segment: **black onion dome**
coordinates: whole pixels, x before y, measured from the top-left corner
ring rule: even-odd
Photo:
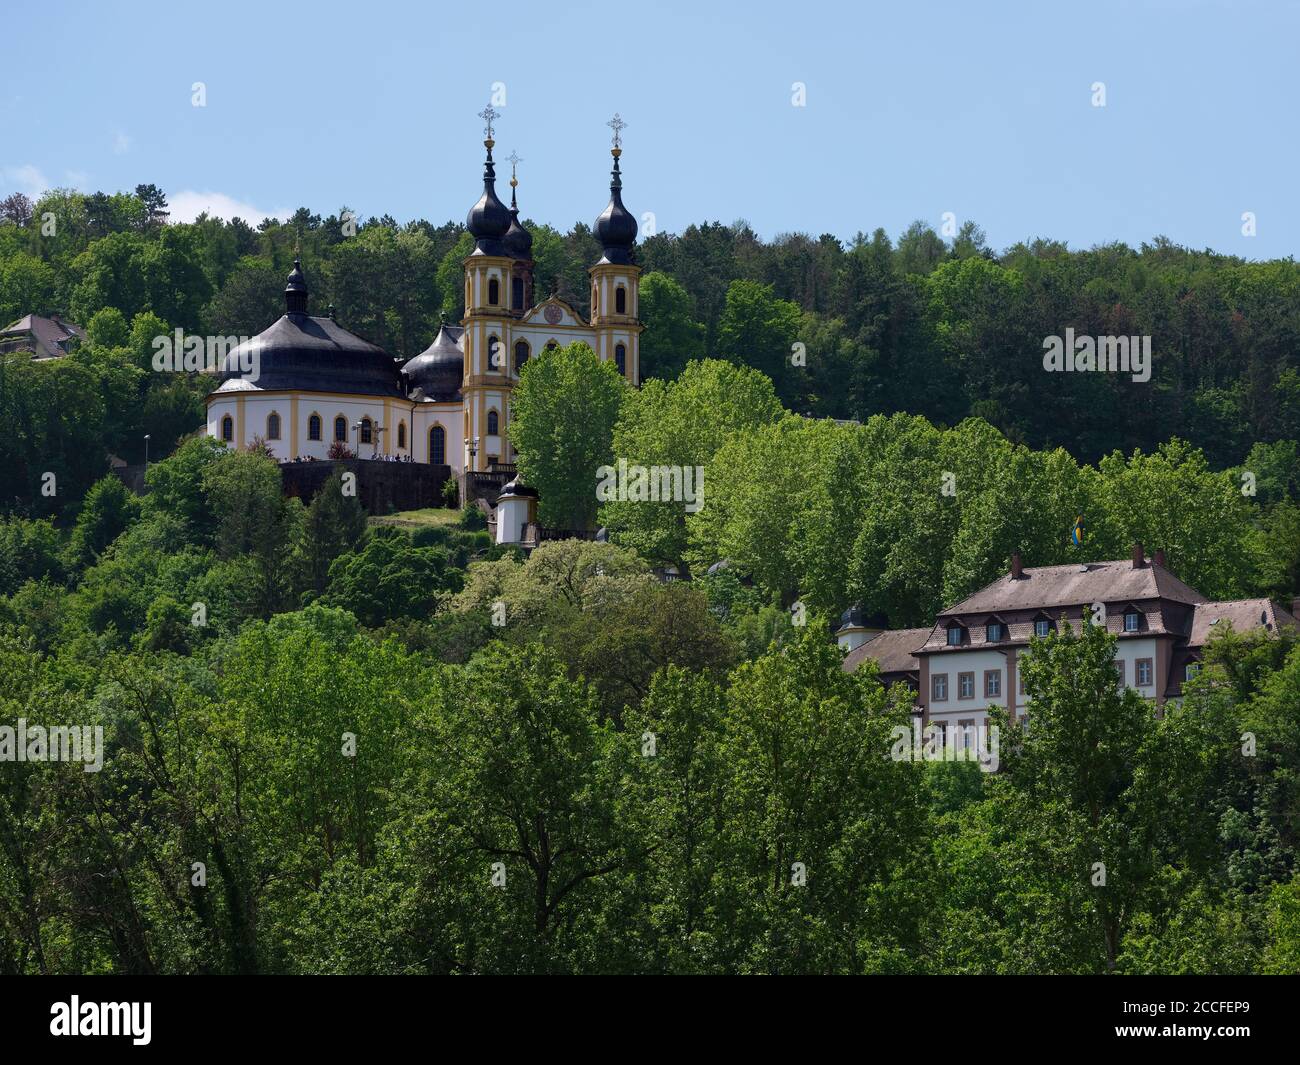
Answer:
[[[860,605],[854,605],[845,610],[841,616],[841,628],[847,627],[862,628],[888,628],[887,620],[880,614],[870,614]]]
[[[398,365],[388,353],[338,325],[331,317],[314,317],[307,313],[308,291],[300,260],[296,259],[285,289],[286,314],[259,334],[228,352],[217,375],[217,392],[289,390],[400,397],[404,394]]]
[[[510,209],[511,222],[503,240],[506,251],[511,257],[517,260],[531,260],[533,239],[531,233],[519,222],[517,206]]]
[[[538,497],[539,494],[537,490],[524,484],[517,475],[516,477],[502,487],[498,497],[505,496],[519,496]]]
[[[410,390],[421,389],[427,397],[439,402],[447,402],[459,398],[464,369],[463,353],[457,342],[460,330],[447,326],[444,317],[438,333],[428,348],[406,362],[401,371],[406,376]]]
[[[620,148],[611,150],[615,160],[611,176],[611,200],[594,224],[594,234],[602,245],[603,255],[600,264],[618,264],[631,265],[633,261],[631,253],[638,231],[636,220],[623,204],[621,197],[621,176],[619,166]]]
[[[285,291],[287,312],[303,314],[307,313],[308,290],[300,259],[296,257],[293,263],[293,268],[288,277]]]
[[[484,170],[484,192],[468,213],[466,226],[476,242],[474,255],[505,255],[505,250],[502,239],[511,225],[511,213],[495,193],[495,171],[491,151],[494,143],[490,138],[484,142],[487,152]]]

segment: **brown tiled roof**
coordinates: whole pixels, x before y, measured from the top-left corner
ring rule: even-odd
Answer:
[[[843,667],[846,672],[853,672],[868,658],[877,661],[881,674],[911,672],[919,669],[919,664],[913,653],[924,644],[930,632],[929,628],[915,628],[883,632],[851,651],[844,660]]]
[[[1075,606],[1097,602],[1112,603],[1161,598],[1191,604],[1205,602],[1204,596],[1177,578],[1164,567],[1150,561],[1136,570],[1129,558],[1123,560],[1024,568],[1022,579],[1013,579],[1007,574],[955,605],[941,612],[940,616],[993,613],[1013,610]]]
[[[65,349],[63,345],[72,338],[85,339],[85,330],[81,327],[64,321],[57,317],[49,318],[29,314],[0,331],[0,337],[12,339],[28,336],[32,337],[37,346],[36,355],[60,355]]]
[[[1028,643],[1033,634],[1035,618],[1017,620],[1006,618],[1009,610],[985,614],[976,612],[960,616],[970,621],[967,634],[968,642],[956,647],[947,645],[947,627],[952,618],[950,613],[941,616],[929,633],[923,649],[932,652],[955,652],[984,647],[1001,649],[1011,645],[1023,645]],[[1196,609],[1190,605],[1165,609],[1157,602],[1135,603],[1141,616],[1140,629],[1134,633],[1126,633],[1123,627],[1125,610],[1118,608],[1133,601],[1127,600],[1109,601],[1105,627],[1108,632],[1122,639],[1159,635],[1185,636],[1189,625],[1178,616]],[[1058,631],[1068,626],[1078,635],[1082,630],[1080,608],[1087,613],[1090,603],[1078,603],[1069,619],[1061,617],[1062,607],[1034,612],[1046,614]],[[994,617],[1002,621],[1006,630],[1006,639],[994,642],[987,641],[984,621]],[[1033,610],[1033,606],[1016,608]]]
[[[1264,626],[1274,633],[1282,626],[1300,628],[1300,622],[1286,610],[1266,598],[1233,601],[1200,603],[1195,608],[1188,647],[1203,647],[1215,633],[1230,623],[1236,633],[1242,633]]]

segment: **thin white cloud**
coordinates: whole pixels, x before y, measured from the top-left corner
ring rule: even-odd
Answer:
[[[39,169],[27,163],[27,165],[0,168],[0,188],[12,189],[23,193],[35,200],[52,186]]]
[[[238,217],[254,226],[268,216],[282,220],[292,217],[293,211],[287,208],[268,210],[234,198],[223,193],[211,191],[182,190],[168,195],[170,222],[192,222],[202,213],[228,220]]]

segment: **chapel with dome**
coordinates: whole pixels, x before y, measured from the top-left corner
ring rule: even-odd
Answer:
[[[326,459],[334,443],[344,444],[360,458],[382,457],[449,466],[455,474],[513,463],[515,455],[507,434],[513,389],[526,362],[544,350],[583,341],[634,385],[639,383],[639,270],[633,257],[638,223],[622,201],[620,116],[614,115],[610,201],[593,226],[603,254],[589,270],[591,293],[589,319],[555,294],[534,303],[532,236],[519,219],[516,175],[512,172],[509,208],[496,193],[493,122],[497,115],[490,106],[481,115],[485,121],[483,191],[465,221],[475,246],[464,262],[464,315],[457,325],[444,321],[427,349],[402,359],[366,341],[335,322],[332,309],[323,316],[310,313],[308,283],[301,261],[296,258],[285,289],[285,313],[264,331],[230,351],[207,402],[207,433],[235,448],[246,448],[260,437],[279,460]]]

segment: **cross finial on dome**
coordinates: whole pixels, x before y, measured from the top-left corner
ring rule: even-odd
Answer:
[[[621,131],[627,127],[627,123],[621,119],[620,114],[616,112],[612,119],[606,123],[613,131],[612,144],[613,148],[617,150],[621,148]]]
[[[512,166],[512,176],[510,184],[513,188],[517,186],[517,165],[524,160],[516,154],[518,153],[513,150],[508,159]]]
[[[492,141],[494,134],[493,127],[493,123],[496,118],[501,116],[489,103],[483,111],[478,113],[478,117],[482,118],[485,123],[485,138]]]

